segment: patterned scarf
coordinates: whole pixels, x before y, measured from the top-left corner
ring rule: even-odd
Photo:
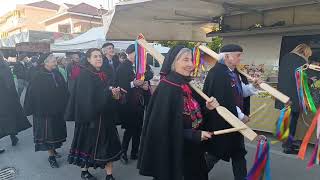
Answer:
[[[200,105],[198,103],[192,96],[192,92],[190,88],[187,84],[183,84],[181,85],[174,83],[170,81],[165,78],[162,78],[161,81],[174,86],[179,87],[182,89],[184,98],[184,113],[190,116],[190,118],[192,122],[192,129],[196,129],[199,128],[203,121],[203,117],[201,113]]]

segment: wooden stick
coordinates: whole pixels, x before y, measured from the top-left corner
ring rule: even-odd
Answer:
[[[226,108],[222,106],[218,106],[216,109],[219,115],[224,119],[232,126],[237,128],[242,127],[246,127],[246,129],[240,130],[240,133],[246,137],[251,141],[253,141],[257,136],[257,134],[240,120]],[[204,99],[207,101],[210,101],[210,98],[205,94],[198,88],[193,84],[191,83],[189,83],[192,88]]]
[[[256,114],[263,109],[264,109],[267,104],[264,104],[258,108],[252,113],[249,115],[250,118]]]
[[[227,109],[224,107],[220,106],[216,108],[216,109],[219,115],[223,118],[232,126],[236,128],[242,127],[246,127],[246,129],[240,130],[240,133],[244,135],[246,137],[251,141],[253,141],[257,136],[257,134],[234,115]],[[138,41],[139,45],[140,45],[146,49],[150,54],[162,64],[164,60],[164,56],[156,51],[153,47],[148,44],[147,41],[143,40],[144,39],[139,39]],[[210,98],[199,89],[197,87],[190,83],[190,86],[203,98],[207,101],[210,101]]]
[[[212,132],[213,135],[219,135],[231,133],[241,131],[239,130],[244,130],[248,128],[249,127],[244,127],[246,126],[243,127],[231,128],[223,130],[220,130]]]
[[[316,71],[320,71],[320,66],[314,65],[315,64],[311,64],[307,66],[309,67],[308,68]]]
[[[261,88],[268,92],[273,96],[282,102],[286,104],[289,102],[290,98],[282,93],[276,89],[265,83],[261,83],[259,84],[260,88]],[[213,58],[218,60],[219,59],[219,55],[210,49],[204,46],[201,45],[197,47],[201,50],[212,57]],[[239,69],[238,68],[239,73],[243,74],[245,76],[250,80],[253,81],[253,78],[251,76],[244,72]]]
[[[156,59],[157,59],[160,64],[163,64],[164,59],[165,59],[163,55],[157,51],[150,45],[149,45],[147,41],[143,39],[139,39],[138,41],[137,39],[138,44],[146,49],[150,54],[152,56]]]

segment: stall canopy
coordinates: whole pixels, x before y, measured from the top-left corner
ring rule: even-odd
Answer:
[[[205,35],[213,30],[220,21],[220,15],[228,16],[246,13],[260,13],[264,10],[271,9],[315,3],[315,0],[267,0],[269,1],[261,0],[182,0],[132,0],[130,1],[125,1],[117,5],[114,10],[110,10],[107,14],[103,15],[104,24],[107,38],[109,39],[122,40],[134,40],[139,33],[143,33],[147,40],[179,40],[202,41],[211,40]]]
[[[57,43],[51,44],[51,51],[55,52],[59,52],[74,51],[86,50],[90,48],[101,48],[104,43],[106,43],[104,31],[103,27],[95,27],[71,40]],[[133,41],[110,41],[110,42],[114,43],[116,49],[123,50],[127,48],[132,42]]]

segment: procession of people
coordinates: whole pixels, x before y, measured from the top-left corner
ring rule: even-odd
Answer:
[[[119,160],[125,165],[130,161],[137,161],[137,168],[140,175],[152,177],[156,180],[208,180],[208,174],[218,161],[232,161],[232,168],[235,180],[245,180],[248,174],[244,136],[239,132],[221,135],[214,135],[214,131],[232,128],[232,126],[221,117],[215,109],[219,106],[223,106],[244,123],[250,122],[250,96],[256,95],[262,80],[256,77],[250,82],[238,72],[236,67],[240,64],[244,54],[244,50],[241,46],[234,44],[227,44],[220,48],[220,59],[209,71],[204,82],[203,92],[210,98],[205,100],[189,85],[195,68],[192,50],[184,46],[179,45],[171,48],[165,58],[160,71],[161,79],[155,91],[151,90],[150,81],[154,75],[150,66],[146,64],[146,71],[143,80],[136,78],[136,48],[134,44],[128,46],[125,52],[115,55],[114,44],[106,43],[100,49],[94,48],[87,49],[83,62],[80,54],[76,52],[68,54],[68,59],[59,60],[52,54],[42,55],[28,65],[26,54],[20,53],[12,71],[2,55],[0,60],[0,139],[6,136],[10,136],[13,147],[18,144],[18,133],[32,127],[26,116],[32,116],[34,151],[48,151],[48,164],[53,168],[59,168],[59,150],[66,141],[67,134],[66,121],[74,122],[74,133],[68,135],[73,137],[67,160],[69,163],[79,167],[79,177],[84,180],[97,180],[89,171],[90,168],[101,168],[105,170],[105,180],[114,180],[113,163]],[[296,68],[305,64],[312,53],[311,48],[305,44],[301,44],[290,53],[284,57],[279,72],[279,90],[286,93],[290,97],[293,110],[290,128],[290,135],[293,140],[300,112],[294,77]],[[298,143],[289,140],[283,144],[284,153],[297,155]],[[121,140],[116,125],[124,129],[124,136]],[[25,99],[22,107],[19,99],[25,90]],[[128,151],[131,140],[131,147],[130,158],[128,158]],[[0,154],[5,152],[0,146]]]

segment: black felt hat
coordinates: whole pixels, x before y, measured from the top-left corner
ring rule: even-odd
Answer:
[[[129,54],[133,53],[134,51],[135,53],[135,44],[131,44],[131,46],[130,44],[126,50],[126,53]]]
[[[224,46],[220,49],[220,53],[237,52],[243,52],[243,50],[241,46],[234,44],[229,44]]]

